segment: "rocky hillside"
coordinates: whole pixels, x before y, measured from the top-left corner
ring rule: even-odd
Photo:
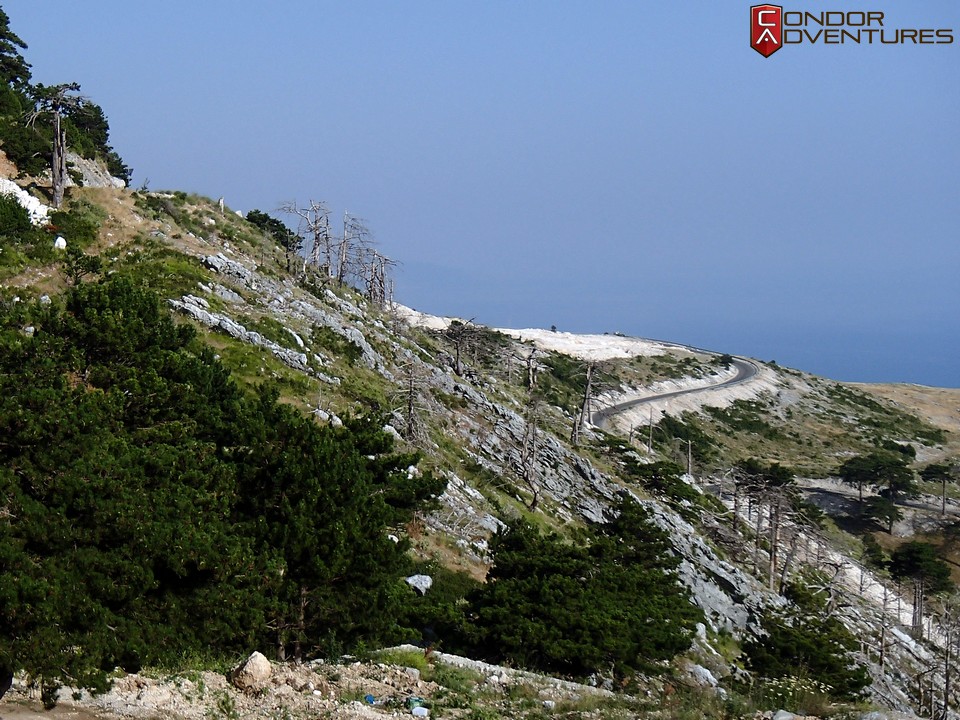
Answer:
[[[671,666],[669,682],[651,681],[644,698],[616,700],[631,709],[607,708],[601,716],[634,716],[649,701],[662,708],[677,687],[695,688],[704,707],[738,691],[757,669],[746,664],[743,648],[768,634],[763,619],[792,605],[783,593],[793,578],[821,584],[827,598],[823,613],[841,620],[860,642],[852,657],[871,674],[867,696],[876,706],[910,714],[942,701],[949,666],[943,662],[951,637],[928,606],[918,630],[912,595],[863,558],[863,528],[852,527],[848,505],[838,510],[836,522],[809,512],[797,496],[782,513],[780,494],[742,494],[734,468],[747,458],[790,465],[801,476],[803,492],[816,501],[844,460],[880,447],[910,447],[918,465],[952,457],[956,437],[941,415],[924,416],[913,388],[913,402],[746,359],[757,372],[734,385],[734,359],[691,348],[627,338],[485,328],[459,319],[429,317],[377,297],[358,275],[350,288],[331,279],[329,269],[292,255],[241,216],[204,198],[178,193],[132,192],[115,188],[74,188],[70,199],[101,209],[97,236],[83,251],[101,258],[103,275],[125,275],[161,294],[178,320],[196,325],[234,377],[249,385],[270,382],[283,399],[326,425],[374,409],[387,413],[387,429],[402,445],[422,451],[425,465],[447,481],[439,506],[408,528],[420,561],[483,579],[490,561],[488,542],[497,530],[518,517],[565,534],[589,522],[602,522],[613,500],[626,491],[640,500],[667,535],[680,560],[679,575],[706,617],[689,652]],[[362,665],[357,669],[280,668],[269,693],[260,696],[259,717],[267,700],[291,716],[343,708],[356,717],[393,711],[404,694],[432,698],[437,715],[453,718],[459,714],[442,681],[411,680],[415,674]],[[257,705],[213,677],[183,678],[173,688],[146,677],[119,681],[113,693],[124,700],[90,702],[107,713],[132,714],[138,705],[167,716],[197,714],[198,682],[223,716],[246,715]],[[497,670],[486,669],[451,683],[492,694],[491,707],[517,694],[532,700],[522,712],[575,713],[592,691],[513,690]],[[70,284],[62,263],[32,263],[2,280],[6,299],[57,294]],[[954,511],[941,519],[931,498],[926,527],[935,534],[954,520]],[[690,471],[677,480],[661,469],[672,462]],[[796,698],[767,698],[772,711]],[[345,687],[334,676],[353,678]]]

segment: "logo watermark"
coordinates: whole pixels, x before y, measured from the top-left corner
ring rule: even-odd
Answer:
[[[751,7],[751,46],[764,57],[768,57],[781,48],[783,44],[783,8],[776,5],[764,4]]]
[[[921,45],[947,45],[955,43],[955,34],[953,28],[910,28],[896,27],[889,21],[885,12],[877,10],[865,11],[811,11],[786,10],[781,6],[769,4],[750,6],[750,46],[766,58],[786,45]]]

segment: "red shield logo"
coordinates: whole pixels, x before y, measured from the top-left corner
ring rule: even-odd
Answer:
[[[751,28],[750,43],[752,48],[765,57],[768,57],[781,48],[783,39],[783,7],[769,4],[764,4],[750,7]]]

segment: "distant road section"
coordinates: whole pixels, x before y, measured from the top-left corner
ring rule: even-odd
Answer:
[[[648,388],[634,388],[624,392],[601,394],[595,401],[601,408],[591,413],[591,423],[599,427],[611,424],[626,432],[637,426],[653,422],[668,411],[678,414],[688,411],[696,411],[706,405],[725,407],[738,400],[753,398],[764,392],[776,393],[778,384],[776,373],[745,358],[735,357],[727,368],[706,377],[689,377],[661,381]],[[589,362],[645,356],[652,357],[672,353],[719,357],[721,353],[678,343],[613,334],[581,334],[541,329],[514,329],[496,328],[496,331],[532,345],[541,350],[557,352]],[[400,305],[394,305],[396,312],[412,325],[437,330],[446,329],[455,318],[431,316]]]
[[[714,384],[683,389],[636,398],[613,404],[592,413],[591,418],[592,424],[602,428],[613,417],[635,409],[641,406],[654,403],[659,403],[682,396],[719,390],[732,387],[750,381],[758,375],[758,366],[751,361],[743,358],[734,358],[732,364],[737,372],[733,377]]]

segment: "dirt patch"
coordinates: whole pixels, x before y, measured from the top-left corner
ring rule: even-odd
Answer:
[[[17,167],[11,162],[2,149],[0,149],[0,177],[3,177],[13,179],[17,177],[19,171]]]

